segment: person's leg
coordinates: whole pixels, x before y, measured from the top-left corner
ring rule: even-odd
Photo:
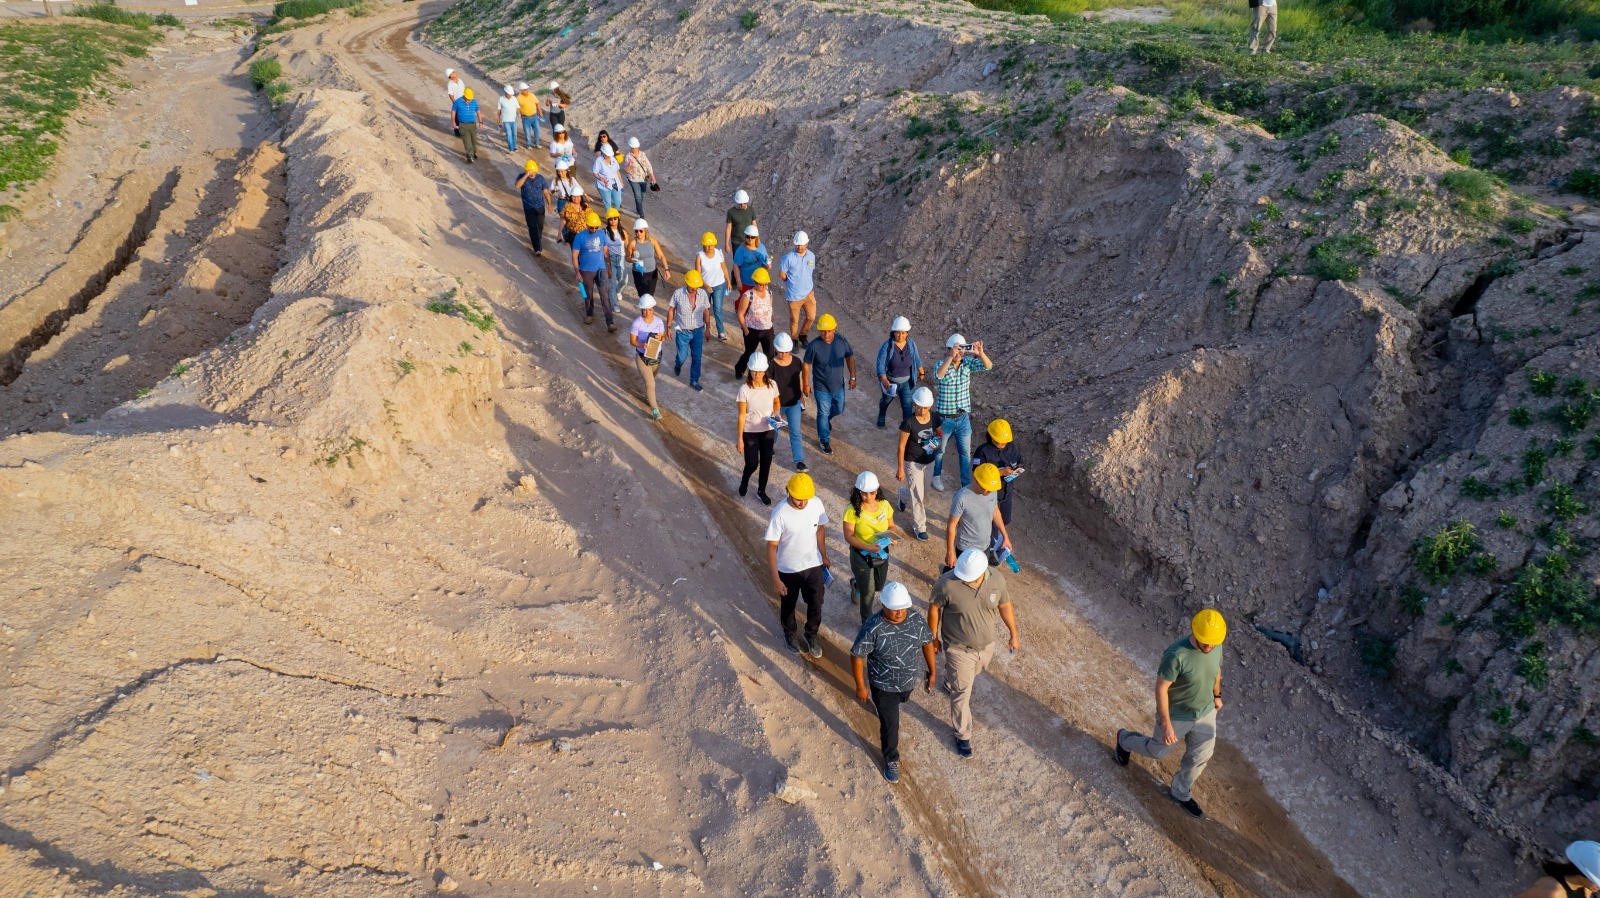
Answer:
[[[555,198],[555,213],[557,218],[559,219],[568,201],[566,198],[560,197]]]
[[[925,500],[929,465],[907,462],[907,482],[915,532],[920,533],[927,533],[927,521]]]
[[[941,478],[945,451],[945,447],[948,441],[948,436],[941,439],[939,446],[935,451],[934,456],[932,476],[936,479]],[[948,434],[948,429],[945,430],[946,434]]]
[[[643,207],[644,201],[644,197],[647,187],[645,182],[634,182],[630,181],[629,183],[632,193],[637,217],[644,217],[644,212]]]
[[[874,597],[872,590],[873,571],[870,560],[853,547],[848,547],[849,559],[852,578],[852,595],[858,606],[863,623],[870,615]]]
[[[807,642],[814,646],[818,645],[817,639],[823,619],[822,610],[825,591],[823,572],[823,568],[819,566],[807,571],[802,593],[807,607],[807,619],[804,630]]]
[[[886,414],[890,404],[894,399],[896,394],[886,394],[881,390],[881,380],[878,384],[879,399],[876,425],[881,428],[886,426]]]
[[[699,384],[702,372],[705,332],[706,328],[702,326],[691,331],[691,360],[690,381],[691,385]]]
[[[710,289],[710,293],[712,310],[718,341],[724,341],[726,336],[724,304],[727,292],[728,285],[724,283]]]
[[[759,433],[745,432],[742,435],[744,450],[744,464],[738,493],[742,496],[747,494],[750,477],[759,469],[760,454],[758,442]]]
[[[594,314],[598,288],[598,281],[594,272],[579,271],[580,282],[583,286],[585,318],[592,318]]]
[[[1204,771],[1214,751],[1217,732],[1217,713],[1213,711],[1203,718],[1194,722],[1182,738],[1187,748],[1179,769],[1172,779],[1170,788],[1172,797],[1180,802],[1191,800],[1193,784]]]
[[[677,330],[674,335],[676,350],[674,360],[674,376],[681,376],[681,369],[689,354],[692,337],[692,332]]]
[[[476,153],[476,123],[470,123],[464,122],[459,125],[463,142],[465,155],[469,161],[475,157]]]
[[[912,382],[909,378],[905,383],[897,385],[897,393],[902,411],[902,421],[912,416],[914,412],[912,397],[914,390]]]
[[[631,279],[636,292],[636,297],[641,298],[650,291],[646,288],[645,273],[632,268],[631,273]]]
[[[945,661],[945,683],[950,695],[952,722],[956,739],[970,742],[972,722],[970,702],[973,683],[982,666],[982,653],[963,647],[946,646],[944,653]]]
[[[775,356],[774,339],[775,330],[771,328],[758,331],[758,341],[762,351],[770,361]]]
[[[1178,744],[1182,743],[1187,732],[1193,725],[1193,721],[1171,721],[1178,741],[1169,746],[1161,740],[1159,719],[1158,715],[1152,737],[1130,731],[1123,731],[1117,745],[1125,751],[1158,760],[1164,759]]]
[[[626,282],[625,264],[619,260],[611,264],[610,273],[611,280],[610,291],[610,304],[612,309],[615,313],[619,308],[621,294]]]
[[[856,577],[857,597],[863,622],[870,616],[878,594],[882,589],[887,579],[888,564],[887,559],[863,559],[866,563],[864,577],[860,576]],[[852,552],[852,556],[860,556],[860,552]]]
[[[889,692],[872,687],[870,693],[880,721],[880,743],[884,765],[899,762],[899,727],[901,706],[910,699],[911,692]]]
[[[779,572],[779,579],[786,589],[785,594],[780,597],[780,625],[787,643],[795,645],[798,628],[796,617],[796,608],[799,601],[806,572],[790,573]]]
[[[735,364],[734,369],[736,376],[740,377],[744,376],[749,358],[760,345],[762,331],[752,329],[744,334],[744,347],[743,352]]]
[[[802,310],[804,314],[804,319],[802,326],[801,334],[806,334],[815,323],[817,318],[816,303],[814,292],[808,294],[802,302]]]
[[[649,407],[653,410],[658,408],[656,396],[655,381],[656,366],[645,364],[645,359],[636,353],[635,357],[636,367],[639,371],[643,381],[645,399]]]
[[[525,219],[532,249],[536,253],[542,252],[543,214],[541,210],[525,208],[524,209]]]
[[[759,434],[758,496],[768,496],[767,491],[771,466],[773,458],[776,436],[775,432],[769,430]]]
[[[831,430],[831,418],[834,413],[833,404],[833,393],[816,390],[814,394],[817,407],[816,417],[817,423],[817,435],[820,442],[825,445],[830,442]]]
[[[516,148],[517,132],[517,127],[514,120],[507,122],[503,122],[502,127],[508,146],[508,150],[515,152]]]
[[[965,487],[971,483],[971,412],[958,418],[946,420],[944,426],[944,446],[951,452],[955,454],[960,472],[961,486]]]
[[[801,326],[804,313],[804,305],[803,300],[787,302],[789,313],[789,334],[798,346],[800,336],[804,331]]]
[[[1274,49],[1277,32],[1278,9],[1275,6],[1267,10],[1266,16],[1267,36],[1264,49],[1266,53],[1270,54]]]
[[[1263,20],[1264,8],[1257,6],[1252,11],[1252,24],[1249,32],[1248,47],[1249,51],[1253,54],[1257,53],[1259,48],[1259,36]]]
[[[615,326],[614,308],[606,302],[605,297],[610,294],[611,290],[608,271],[603,267],[595,272],[596,288],[592,293],[598,297],[608,328]]]
[[[645,292],[654,296],[659,286],[659,268],[642,274],[642,281],[645,287]]]
[[[804,463],[803,441],[801,430],[803,418],[803,406],[798,402],[793,405],[781,408],[781,412],[786,421],[792,459],[797,466]]]

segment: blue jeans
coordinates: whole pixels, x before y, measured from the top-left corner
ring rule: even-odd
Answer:
[[[724,301],[728,288],[728,284],[724,283],[707,289],[710,294],[711,308],[717,332],[718,338],[722,339],[726,333],[724,329]]]
[[[629,181],[628,183],[632,193],[637,217],[644,217],[643,207],[645,194],[648,189],[648,184],[645,182],[637,182]]]
[[[878,423],[882,424],[890,404],[898,397],[902,412],[902,421],[911,416],[913,412],[911,396],[913,392],[912,382],[909,378],[906,382],[897,384],[891,383],[895,388],[895,393],[887,394],[882,394],[880,381],[880,397],[878,413]]]
[[[781,407],[780,411],[787,422],[787,428],[793,460],[797,465],[804,462],[803,444],[801,430],[803,415],[803,404],[797,403],[791,406]]]
[[[521,122],[525,139],[531,147],[539,148],[541,141],[541,134],[542,118],[538,116],[521,116]]]
[[[622,203],[622,192],[620,187],[615,189],[601,188],[597,188],[603,205],[604,209],[608,210],[614,208],[620,211]]]
[[[511,121],[502,123],[502,129],[505,135],[509,150],[514,152],[517,148],[517,125],[515,121]]]
[[[829,443],[831,434],[831,417],[844,413],[846,400],[846,391],[824,392],[819,390],[814,392],[817,404],[817,429],[819,441],[823,443]]]
[[[690,385],[698,384],[701,376],[704,339],[704,325],[691,330],[678,330],[675,335],[676,348],[674,375],[680,374],[687,354],[691,360],[690,375]]]
[[[934,477],[941,477],[944,460],[948,451],[955,451],[959,459],[961,485],[965,488],[971,481],[971,412],[959,417],[946,417],[942,419],[943,439],[934,463]]]
[[[625,274],[626,263],[618,252],[611,264],[611,278],[610,303],[614,312],[618,309],[623,286],[627,281]]]

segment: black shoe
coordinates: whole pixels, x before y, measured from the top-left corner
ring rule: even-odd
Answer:
[[[681,377],[681,366],[675,366],[674,371],[674,377]]]
[[[884,429],[886,426],[886,422],[884,418],[881,417],[876,420],[876,426],[880,429]]]
[[[757,495],[764,506],[770,506],[772,503],[772,499],[764,492],[758,491]]]
[[[1114,746],[1114,754],[1115,760],[1118,765],[1126,767],[1129,763],[1130,759],[1130,753],[1122,748],[1120,743],[1123,736],[1127,731],[1123,729],[1118,729],[1116,736],[1116,740]]]
[[[797,462],[795,467],[797,472],[806,472],[808,469],[806,464],[802,460],[801,462]]]
[[[738,494],[742,497],[747,496],[748,492],[748,482],[742,482],[738,489]]]
[[[905,513],[907,510],[907,506],[905,502],[898,502],[898,509],[901,513]]]
[[[607,329],[608,333],[616,333],[618,329],[615,324],[608,324]]]
[[[584,324],[589,325],[593,323],[593,316],[587,315],[584,318]]]
[[[832,450],[830,441],[821,441],[820,444],[821,451],[825,454],[831,455],[833,450]]]
[[[701,384],[697,383],[691,383],[691,388],[697,392],[702,392],[704,388]]]
[[[1197,818],[1202,818],[1204,814],[1203,810],[1194,799],[1179,801],[1173,796],[1173,800],[1191,816]]]
[[[803,348],[808,346],[808,336],[803,334],[798,338],[798,345]]]
[[[821,645],[819,637],[813,637],[808,639],[809,647],[809,655],[814,659],[820,659],[823,655],[823,649]]]
[[[955,741],[955,747],[960,757],[967,760],[973,756],[973,749],[970,740],[965,740],[957,738]]]
[[[894,784],[899,783],[899,765],[897,761],[886,763],[883,770],[883,774],[887,782]]]
[[[785,639],[785,648],[792,654],[797,655],[801,654],[801,649],[794,640],[786,636]]]

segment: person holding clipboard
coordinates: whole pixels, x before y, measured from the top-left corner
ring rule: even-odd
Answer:
[[[655,421],[662,417],[657,403],[655,381],[665,334],[665,323],[655,311],[656,301],[650,294],[645,294],[638,302],[640,313],[630,326],[630,344],[636,351],[635,365],[643,381],[646,401],[650,407],[650,415]]]

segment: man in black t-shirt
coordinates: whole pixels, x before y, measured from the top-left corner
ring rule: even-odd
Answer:
[[[737,248],[732,240],[736,236],[743,240],[746,233],[746,228],[757,224],[756,214],[751,204],[748,192],[740,188],[734,195],[735,205],[727,211],[723,248],[730,262],[733,251]]]
[[[902,422],[900,429],[896,480],[905,485],[900,488],[899,506],[901,511],[905,511],[908,503],[912,511],[915,535],[920,540],[928,540],[925,498],[928,482],[928,470],[935,462],[942,435],[942,418],[933,410],[934,396],[930,389],[922,386],[913,393],[913,413]]]
[[[801,425],[803,414],[803,395],[808,385],[804,364],[793,355],[793,340],[787,333],[779,333],[773,340],[775,353],[768,375],[779,389],[780,412],[785,420],[796,471],[806,472],[801,434]]]
[[[1016,478],[1023,473],[1023,458],[1014,440],[1011,426],[1007,420],[997,418],[990,422],[987,431],[988,440],[975,451],[972,463],[974,468],[986,463],[995,465],[1001,476],[1003,484],[998,492],[997,500],[1003,523],[1009,527],[1012,516],[1012,487]],[[998,537],[991,549],[998,550],[999,542]]]

